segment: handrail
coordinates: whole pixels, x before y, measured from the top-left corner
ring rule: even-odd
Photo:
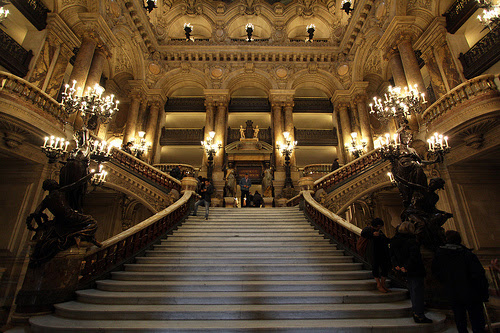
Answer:
[[[301,169],[304,176],[310,175],[314,173],[330,173],[332,164],[327,164],[323,163],[325,164],[313,164],[307,165]]]
[[[170,190],[177,190],[179,193],[181,189],[181,182],[167,174],[154,167],[135,157],[115,147],[112,151],[112,157],[111,162],[116,162],[132,170],[136,173],[146,178],[154,183],[158,185],[162,188],[168,190],[165,192],[170,192]]]
[[[354,160],[347,164],[317,180],[314,183],[314,191],[321,189],[323,189],[328,192],[327,189],[353,176],[363,169],[367,167],[372,166],[382,161],[382,153],[380,149],[376,149],[364,155],[359,158]]]
[[[187,174],[186,176],[194,177],[196,176],[196,172],[200,170],[198,169],[197,169],[191,165],[187,164],[175,163],[162,163],[160,164],[154,164],[153,167],[154,167],[165,173],[169,173],[173,167],[178,166],[180,166],[181,171],[183,170],[187,170]]]
[[[299,194],[295,196],[287,201],[286,204],[287,207],[291,207],[299,205],[302,196]]]
[[[328,236],[340,244],[346,249],[360,256],[358,259],[362,259],[361,255],[357,252],[356,245],[361,233],[362,229],[348,222],[339,216],[328,210],[317,202],[312,196],[310,191],[301,191],[301,194],[305,202],[304,209],[307,216]]]
[[[82,286],[99,277],[127,261],[151,245],[180,223],[187,214],[189,209],[189,202],[194,192],[187,190],[184,194],[178,201],[156,214],[136,225],[103,242],[102,247],[93,249],[83,258],[81,267],[79,284]]]
[[[19,77],[7,72],[0,72],[0,92],[5,91],[9,92],[30,102],[52,116],[59,120],[62,124],[66,123],[68,116],[59,103],[49,95],[31,83]]]
[[[424,111],[422,118],[425,123],[428,124],[437,118],[450,111],[455,106],[470,100],[479,95],[484,93],[496,91],[498,93],[498,88],[495,83],[494,80],[499,77],[499,74],[485,74],[487,75],[482,75],[469,80],[457,86],[441,97]]]

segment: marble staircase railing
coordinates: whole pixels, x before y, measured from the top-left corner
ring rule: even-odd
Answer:
[[[167,174],[176,166],[180,166],[181,172],[184,171],[186,176],[193,177],[197,177],[197,174],[199,170],[191,165],[186,164],[174,163],[165,163],[161,164],[154,164],[153,167],[158,169],[163,172]]]
[[[92,281],[100,277],[115,268],[130,260],[153,244],[171,230],[181,223],[189,213],[190,200],[195,192],[187,190],[181,198],[173,204],[163,210],[140,223],[103,242],[102,247],[92,250],[84,256],[81,267],[79,284],[82,288]]]
[[[461,106],[465,107],[469,107],[476,103],[474,102],[480,99],[482,100],[500,95],[498,86],[496,85],[495,80],[499,78],[499,74],[495,75],[491,74],[478,76],[463,83],[454,88],[449,92],[440,98],[425,110],[422,116],[423,121],[428,125],[449,113],[458,111],[454,109]]]
[[[14,98],[19,98],[27,102],[43,112],[37,112],[42,116],[50,121],[57,120],[62,125],[66,124],[67,115],[57,101],[47,94],[31,83],[15,75],[5,72],[0,72],[0,93],[5,93]]]

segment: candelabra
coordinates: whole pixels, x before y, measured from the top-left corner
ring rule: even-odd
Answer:
[[[364,153],[364,149],[367,145],[367,140],[365,139],[361,139],[359,144],[357,138],[357,132],[352,132],[351,135],[351,142],[345,144],[345,149],[352,154],[355,158],[359,158]]]
[[[245,28],[246,34],[247,32],[247,39],[245,39],[249,42],[253,41],[252,35],[254,31],[254,27],[252,23],[248,23]]]
[[[186,38],[186,41],[194,41],[194,38],[191,37],[191,34],[193,30],[193,26],[189,23],[185,23],[184,26],[184,30]]]
[[[484,25],[491,29],[496,26],[500,23],[500,5],[493,4],[491,1],[485,0],[477,0],[480,8],[483,8],[483,14],[477,16],[478,20]]]
[[[87,149],[85,153],[91,160],[96,162],[100,165],[105,162],[110,160],[111,155],[111,151],[114,145],[109,144],[103,140],[101,141],[97,139],[90,139]]]
[[[157,0],[148,0],[144,2],[144,9],[146,9],[150,14],[153,9],[157,8]]]
[[[397,118],[401,122],[412,113],[421,113],[423,110],[422,106],[427,103],[424,92],[419,94],[416,83],[413,87],[409,86],[402,89],[399,87],[395,87],[389,86],[388,91],[385,95],[385,99],[374,97],[374,103],[370,103],[370,113],[374,114],[380,121],[386,121],[391,118]]]
[[[277,148],[281,153],[281,154],[285,156],[285,181],[284,188],[289,187],[294,188],[291,176],[290,157],[294,150],[297,144],[297,141],[291,141],[290,134],[289,132],[283,132],[283,136],[285,140],[284,144],[277,143]]]
[[[75,87],[77,82],[75,79],[71,88],[68,83],[65,85],[65,89],[62,95],[62,101],[61,105],[68,114],[80,112],[84,120],[86,127],[91,130],[95,130],[99,123],[107,123],[111,119],[112,115],[118,111],[119,100],[114,100],[115,96],[111,95],[103,97],[104,89],[97,84],[93,87],[89,87],[85,95],[81,97],[76,94],[76,90]]]
[[[351,6],[351,1],[347,0],[342,0],[341,5],[341,10],[345,11],[345,13],[349,15],[353,10],[353,8]]]
[[[306,38],[305,42],[313,42],[313,39],[315,31],[315,25],[313,24],[311,24],[306,27],[306,30],[309,36]]]
[[[8,16],[9,14],[9,10],[5,9],[2,7],[0,7],[0,23],[4,21]]]
[[[55,163],[58,159],[63,157],[67,154],[67,150],[69,142],[63,138],[51,136],[52,137],[45,137],[44,145],[40,147],[42,150],[49,159],[49,163]]]
[[[104,170],[103,165],[99,164],[98,169],[99,167],[99,172],[96,172],[95,169],[91,169],[91,173],[94,173],[90,181],[92,185],[96,187],[99,186],[103,185],[106,179],[108,172]]]
[[[135,142],[135,138],[132,142],[133,144],[131,148],[132,153],[138,158],[141,158],[144,153],[147,153],[151,146],[151,143],[147,142],[145,138],[145,133],[144,131],[140,131],[138,132],[139,138],[139,142]]]
[[[201,141],[201,144],[203,148],[204,148],[208,158],[208,162],[207,177],[211,182],[212,180],[213,162],[214,155],[216,155],[217,151],[222,148],[222,144],[219,142],[215,143],[214,138],[216,133],[214,131],[210,131],[208,136],[205,141]]]

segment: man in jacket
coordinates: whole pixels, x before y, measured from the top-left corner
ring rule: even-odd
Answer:
[[[488,290],[488,283],[484,269],[477,257],[472,251],[461,244],[462,240],[460,234],[456,231],[450,230],[445,233],[446,239],[446,244],[438,248],[435,255],[432,266],[432,270],[438,279],[443,283],[451,303],[454,314],[456,326],[459,333],[463,333],[468,332],[467,327],[467,313],[468,313],[473,332],[485,332],[485,320],[483,312],[483,302],[487,302],[489,297]]]
[[[209,211],[209,207],[211,202],[211,196],[214,192],[215,189],[208,179],[204,179],[199,189],[198,193],[201,197],[195,204],[194,213],[193,211],[193,216],[197,216],[197,210],[199,205],[204,205],[205,209],[205,220],[208,220]]]
[[[241,207],[244,207],[244,202],[245,203],[245,207],[251,207],[250,201],[250,188],[252,184],[251,180],[249,177],[248,173],[246,173],[244,178],[241,179],[239,185],[240,185],[241,193]],[[246,201],[245,200],[246,197]]]

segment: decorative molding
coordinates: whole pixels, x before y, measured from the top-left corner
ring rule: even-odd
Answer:
[[[338,146],[338,141],[337,134],[335,129],[331,130],[321,130],[299,129],[295,129],[294,139],[298,141],[298,146]]]
[[[163,127],[161,132],[160,141],[160,146],[173,145],[199,145],[202,140],[203,142],[204,129],[167,129]]]

